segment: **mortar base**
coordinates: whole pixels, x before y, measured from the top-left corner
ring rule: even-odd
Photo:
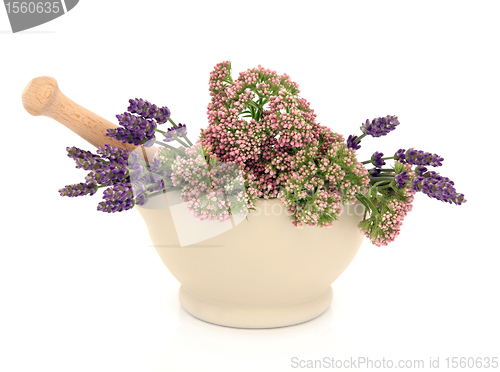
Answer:
[[[256,307],[234,306],[212,302],[201,298],[190,293],[181,285],[179,292],[179,297],[182,307],[191,315],[201,320],[218,325],[237,328],[275,328],[293,325],[305,322],[317,317],[326,311],[330,305],[333,297],[331,285],[326,291],[319,295],[304,302],[284,306],[264,307]]]

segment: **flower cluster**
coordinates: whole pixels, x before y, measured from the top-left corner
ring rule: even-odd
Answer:
[[[171,177],[172,172],[171,168],[175,155],[183,151],[154,140],[156,132],[171,136],[181,144],[188,146],[177,137],[182,137],[191,143],[186,136],[186,125],[182,124],[177,125],[170,117],[170,110],[166,107],[159,107],[145,100],[136,98],[129,100],[128,112],[116,116],[121,126],[114,129],[108,129],[106,135],[128,144],[151,146],[155,142],[172,150],[167,161],[162,162],[157,155],[151,161],[146,162],[141,159],[138,153],[108,145],[98,148],[96,154],[74,147],[68,148],[68,156],[74,160],[77,168],[81,168],[90,171],[85,178],[86,182],[67,186],[59,191],[62,196],[73,196],[94,195],[99,188],[107,187],[103,194],[103,201],[98,204],[97,210],[110,213],[131,209],[135,205],[144,205],[151,196],[173,189]],[[158,124],[165,124],[168,120],[173,125],[165,132],[157,129]]]
[[[79,184],[68,185],[63,188],[59,190],[60,195],[62,196],[75,197],[87,195],[94,195],[98,188],[99,187],[95,184],[91,183],[77,183]]]
[[[348,148],[353,148],[351,149],[357,150],[361,148],[360,141],[358,141],[358,136],[350,135],[349,136],[346,142]]]
[[[438,155],[410,148],[409,150],[400,149],[394,154],[394,159],[404,163],[405,162],[413,165],[422,166],[430,166],[437,167],[442,166],[442,162],[444,159]]]
[[[371,160],[372,163],[375,167],[380,168],[387,163],[383,160],[383,153],[379,152],[376,152],[372,155]]]
[[[97,155],[90,152],[73,147],[67,147],[68,156],[74,160],[76,164],[76,168],[82,168],[90,171],[85,178],[86,183],[80,183],[66,186],[59,190],[60,196],[67,196],[71,197],[87,195],[93,195],[99,188],[108,186],[112,188],[118,185],[124,184],[131,185],[128,181],[128,171],[127,164],[130,151],[116,148],[109,145],[105,145],[97,150]],[[126,210],[132,208],[134,204],[133,202],[122,198],[113,201],[106,192],[104,201],[99,204],[97,209],[109,212]]]
[[[142,99],[134,99],[129,100],[130,106],[126,109],[130,112],[138,115],[147,119],[153,119],[159,124],[166,123],[170,116],[170,111],[167,106],[159,108],[156,105]]]
[[[343,136],[316,122],[316,116],[308,101],[299,96],[299,86],[286,75],[259,66],[242,72],[233,81],[230,62],[226,61],[216,65],[210,74],[209,87],[211,99],[207,109],[208,125],[195,145],[188,140],[186,124],[175,124],[167,107],[159,107],[142,99],[131,99],[127,112],[117,116],[121,127],[109,130],[107,135],[128,144],[151,146],[154,142],[161,146],[152,160],[145,162],[136,153],[107,145],[98,149],[96,154],[73,147],[68,149],[68,155],[76,162],[76,167],[88,171],[85,182],[67,186],[59,191],[61,195],[72,197],[95,194],[99,188],[105,188],[98,210],[110,213],[129,209],[146,203],[149,197],[172,190],[180,190],[180,196],[197,219],[227,221],[231,215],[245,216],[253,208],[256,198],[279,198],[290,213],[293,225],[300,227],[305,225],[330,227],[342,212],[341,206],[359,200],[365,207],[365,217],[359,224],[361,231],[377,246],[387,245],[399,235],[404,218],[411,211],[415,193],[421,192],[435,199],[459,205],[466,202],[464,196],[455,190],[453,181],[434,172],[428,172],[427,166],[440,167],[444,159],[438,155],[413,149],[400,149],[393,156],[384,158],[383,152],[375,151],[369,160],[358,162],[356,153],[363,138],[385,136],[400,124],[397,116],[378,117],[361,125],[362,134],[349,136],[345,142]],[[158,125],[168,122],[173,125],[165,131],[159,130]],[[178,149],[166,143],[176,141],[184,147]],[[164,136],[163,142],[156,141],[156,131]],[[394,166],[383,168],[387,160],[394,160]],[[364,165],[374,166],[369,171]]]
[[[59,190],[60,195],[72,197],[96,194],[97,189],[107,187],[103,194],[103,201],[98,204],[97,210],[109,213],[119,212],[131,209],[136,205],[144,205],[150,196],[157,192],[162,192],[172,187],[170,176],[171,172],[162,165],[157,158],[148,163],[143,162],[137,153],[122,149],[107,144],[97,149],[96,154],[74,147],[67,147],[68,156],[74,160],[77,168],[81,168],[89,171],[85,178],[85,182],[66,186]]]
[[[186,149],[186,157],[177,156],[171,167],[172,171],[171,178],[174,186],[181,188],[180,197],[187,203],[188,209],[198,220],[218,220],[223,222],[229,219],[231,215],[238,215],[245,217],[248,212],[247,200],[244,181],[239,166],[233,163],[221,162],[214,156],[209,156],[200,143]],[[166,156],[166,150],[160,150],[160,156]]]
[[[354,202],[356,192],[362,192],[369,181],[365,168],[357,161],[353,150],[347,148],[343,137],[316,123],[316,116],[306,100],[298,96],[299,88],[286,74],[282,75],[260,66],[243,72],[233,82],[229,61],[217,65],[212,73],[209,85],[212,98],[208,108],[209,127],[202,131],[201,142],[204,147],[223,162],[236,163],[241,169],[246,183],[250,208],[253,199],[280,197],[291,213],[294,224],[300,226],[305,223],[327,226],[338,217],[338,202]]]
[[[400,149],[391,157],[383,158],[383,153],[375,152],[370,159],[361,163],[375,166],[369,172],[370,183],[366,194],[358,193],[357,198],[365,205],[368,215],[359,225],[362,232],[376,245],[386,245],[398,235],[404,218],[411,209],[411,205],[415,193],[420,191],[432,198],[460,205],[465,202],[464,195],[457,193],[453,186],[455,184],[447,178],[439,176],[436,172],[428,172],[426,166],[440,167],[444,159],[438,155],[410,148],[409,150]],[[378,137],[383,136],[394,130],[400,124],[397,116],[387,116],[370,121],[368,120],[361,126],[362,136],[350,135],[347,142],[349,148],[356,150],[360,148],[360,141],[366,136]],[[381,168],[389,158],[395,161],[394,167],[385,169]]]
[[[357,193],[364,193],[369,182],[368,173],[365,167],[357,161],[354,150],[347,148],[341,136],[332,132],[327,128],[323,128],[323,136],[328,144],[325,148],[329,149],[317,161],[318,151],[317,146],[312,145],[303,150],[297,152],[293,159],[294,167],[280,192],[279,196],[291,214],[293,224],[298,227],[305,225],[328,227],[341,215],[341,204],[351,204],[355,202]]]
[[[413,183],[413,191],[420,191],[432,198],[452,204],[453,203],[459,205],[466,202],[464,195],[465,194],[457,193],[454,187],[454,182],[449,179],[449,178],[441,176],[437,173],[433,171],[427,172],[414,178]]]
[[[365,123],[361,126],[361,130],[364,134],[369,135],[373,137],[379,137],[384,136],[390,132],[394,130],[399,123],[397,116],[392,116],[388,115],[385,117],[380,117],[372,120],[371,122],[367,119]]]
[[[175,140],[179,137],[183,137],[187,134],[187,130],[186,125],[182,124],[179,123],[177,127],[172,127],[168,129],[166,133],[164,133],[164,142],[171,142]]]
[[[405,187],[405,183],[409,180],[408,172],[407,171],[403,171],[395,176],[395,183],[398,188],[402,188]]]
[[[404,190],[404,197],[402,197],[390,189],[381,190],[382,195],[378,198],[374,199],[374,203],[375,209],[372,209],[372,213],[370,217],[361,221],[359,225],[361,230],[372,243],[377,246],[386,246],[396,238],[400,233],[401,227],[405,217],[413,209],[414,193],[410,186],[406,186]]]
[[[122,142],[136,145],[136,146],[150,141],[155,138],[155,132],[157,125],[155,121],[143,118],[126,112],[126,113],[116,116],[119,121],[120,127],[113,129],[108,129],[107,135]]]
[[[137,146],[143,144],[149,147],[155,142],[155,133],[157,130],[157,126],[164,123],[170,119],[170,110],[166,107],[160,108],[153,104],[142,99],[130,99],[129,102],[128,112],[116,116],[119,122],[120,127],[113,129],[108,129],[106,135],[116,139],[124,143],[132,144]]]
[[[411,210],[415,192],[407,181],[411,180],[415,177],[415,173],[412,169],[411,165],[396,162],[393,172],[397,175],[385,174],[381,177],[372,179],[372,182],[375,182],[365,195],[360,197],[360,201],[364,204],[370,212],[369,216],[359,223],[360,230],[370,239],[372,243],[378,246],[386,246],[396,238],[399,234],[405,217]]]

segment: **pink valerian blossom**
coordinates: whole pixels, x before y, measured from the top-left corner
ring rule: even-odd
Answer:
[[[385,211],[381,216],[378,226],[380,230],[379,234],[373,239],[369,233],[365,231],[365,236],[372,239],[372,243],[378,246],[386,246],[391,242],[400,234],[400,230],[405,217],[413,208],[414,192],[408,184],[406,187],[406,194],[407,200],[405,201],[395,199],[387,204]]]
[[[351,204],[355,202],[357,193],[364,193],[369,182],[366,168],[357,161],[354,150],[347,148],[342,136],[331,132],[328,128],[322,127],[324,142],[320,149],[317,145],[310,146],[297,152],[293,158],[294,168],[290,173],[280,193],[281,199],[292,215],[293,224],[298,227],[305,225],[312,225],[324,227],[330,227],[334,221],[341,215],[341,204]],[[319,159],[318,153],[322,154]]]
[[[202,130],[200,142],[207,151],[217,157],[219,161],[237,164],[242,169],[250,208],[255,198],[281,198],[292,214],[294,225],[311,224],[321,226],[330,226],[340,213],[340,203],[354,203],[356,193],[364,192],[369,180],[366,169],[356,159],[354,150],[347,148],[343,137],[315,121],[316,115],[306,100],[298,96],[299,86],[285,74],[281,75],[260,66],[240,73],[238,78],[233,81],[229,61],[217,64],[210,76],[209,86],[212,98],[207,111],[209,125],[206,130]],[[252,117],[247,122],[244,117]]]
[[[391,242],[400,234],[400,230],[405,217],[412,210],[415,192],[409,182],[403,189],[403,197],[396,193],[390,191],[391,189],[380,190],[380,197],[372,199],[378,213],[372,212],[371,217],[360,222],[360,231],[377,246],[386,246]],[[410,164],[403,164],[403,172],[406,172],[410,180],[416,176]]]
[[[179,156],[173,161],[171,179],[174,187],[181,187],[180,197],[187,203],[188,209],[198,220],[218,220],[223,222],[229,219],[231,215],[237,215],[246,216],[248,212],[248,207],[243,177],[238,166],[232,163],[219,163],[215,157],[206,158],[210,156],[205,152],[200,144],[196,144],[186,149],[186,157]]]

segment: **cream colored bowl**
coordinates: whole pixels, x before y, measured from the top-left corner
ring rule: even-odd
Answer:
[[[161,259],[181,285],[179,292],[180,301],[184,309],[196,318],[219,325],[242,328],[269,328],[286,326],[305,322],[322,314],[330,305],[332,298],[332,284],[350,264],[362,244],[363,236],[356,225],[362,219],[363,207],[357,204],[344,208],[344,212],[332,228],[305,227],[300,229],[293,226],[288,215],[284,213],[282,202],[276,199],[258,201],[256,210],[240,221],[230,220],[225,225],[217,221],[205,222],[195,221],[178,198],[169,194],[153,197],[144,207],[136,207],[146,224],[152,241]]]

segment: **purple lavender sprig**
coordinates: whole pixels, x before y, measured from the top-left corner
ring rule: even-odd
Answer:
[[[139,145],[148,143],[155,138],[155,131],[157,127],[157,123],[153,120],[146,119],[126,112],[121,115],[116,115],[121,126],[115,129],[108,129],[106,135],[125,143]]]
[[[98,204],[98,210],[110,213],[127,210],[136,205],[144,205],[148,199],[148,193],[163,190],[167,184],[162,176],[169,176],[166,172],[160,169],[161,163],[152,161],[153,167],[159,174],[148,172],[145,165],[142,165],[138,154],[106,144],[106,145],[97,149],[96,154],[73,147],[67,147],[68,154],[75,162],[78,168],[83,168],[90,171],[85,178],[85,182],[73,185],[69,185],[59,190],[61,196],[75,197],[95,194],[99,188],[108,187],[104,192],[103,197],[104,201]]]
[[[62,196],[75,197],[87,195],[94,195],[99,187],[94,183],[77,183],[79,184],[68,185],[63,188],[59,190],[60,195]]]
[[[179,123],[177,127],[178,128],[173,127],[169,128],[165,134],[164,132],[164,137],[166,137],[162,140],[165,142],[171,142],[177,139],[186,135],[187,133],[187,129],[185,124],[181,124]]]
[[[397,116],[392,116],[388,115],[385,117],[374,118],[371,122],[367,119],[366,121],[360,128],[363,134],[372,136],[373,137],[379,137],[384,136],[390,132],[394,130],[399,123]]]
[[[140,116],[147,119],[153,119],[159,124],[166,123],[169,118],[171,113],[169,109],[165,106],[160,108],[153,104],[141,98],[129,99],[130,106],[126,109],[131,113],[135,113]]]
[[[445,159],[439,156],[439,155],[426,152],[420,150],[416,150],[413,148],[411,148],[406,151],[403,149],[399,149],[394,155],[394,159],[399,161],[403,163],[407,163],[412,165],[423,166],[430,166],[437,167],[442,166],[442,161]]]
[[[128,150],[119,148],[108,144],[103,145],[105,146],[99,147],[96,151],[101,157],[110,161],[116,162],[122,164],[127,164],[128,160],[133,156],[139,156],[135,153],[132,153]]]
[[[466,202],[464,195],[465,194],[457,193],[454,187],[454,182],[448,178],[444,177],[433,171],[429,171],[420,176],[416,176],[413,180],[412,187],[414,191],[420,191],[432,198],[442,201],[459,205]]]
[[[405,185],[406,181],[409,181],[408,171],[404,171],[396,175],[394,179],[396,187],[401,188],[403,188]]]
[[[107,200],[99,203],[97,209],[99,211],[110,213],[120,212],[128,210],[133,208],[135,204],[134,200],[130,199],[123,201],[117,201]]]
[[[77,168],[82,168],[90,171],[85,178],[85,183],[67,186],[59,191],[62,196],[73,196],[92,195],[101,187],[108,187],[104,192],[103,201],[98,204],[98,210],[110,213],[131,209],[135,205],[144,205],[150,196],[172,188],[171,172],[157,159],[145,163],[139,158],[138,154],[109,145],[105,145],[97,150],[97,154],[82,150],[75,147],[67,148],[69,156],[75,161]],[[185,152],[161,142],[156,141],[155,133],[159,132],[187,147],[192,145],[187,136],[187,128],[185,124],[176,124],[170,117],[170,111],[166,106],[161,108],[142,99],[130,99],[128,111],[116,116],[121,126],[113,129],[108,129],[106,135],[127,144],[151,146],[155,143],[174,151],[176,155],[185,156]],[[166,132],[162,131],[156,127],[168,121],[174,126]],[[179,137],[184,138],[190,145],[185,144]]]
[[[130,183],[124,182],[124,183],[115,185],[105,190],[103,194],[103,201],[98,204],[97,210],[109,213],[119,212],[131,209],[136,205],[143,205],[147,202],[147,198],[145,194],[137,195],[136,187],[135,187]]]
[[[170,118],[171,112],[166,106],[160,108],[153,104],[140,98],[129,100],[128,112],[116,116],[119,122],[120,127],[112,129],[108,129],[106,135],[116,139],[124,143],[149,147],[155,143],[175,151],[179,153],[178,149],[164,143],[156,141],[155,133],[158,132],[166,136],[164,142],[170,142],[175,140],[186,148],[192,146],[192,142],[187,137],[187,129],[185,124],[177,124]],[[158,129],[158,125],[165,124],[168,120],[173,126],[166,131]],[[186,142],[180,139],[181,136]]]
[[[384,165],[386,164],[386,163],[383,158],[383,153],[379,152],[376,152],[372,155],[371,160],[372,164],[376,167],[380,168]]]
[[[348,148],[353,148],[351,149],[357,150],[361,148],[361,145],[358,143],[361,141],[358,141],[358,136],[350,135],[349,136],[346,142]]]
[[[348,148],[352,148],[355,150],[361,149],[360,141],[368,135],[374,137],[379,137],[384,136],[395,129],[400,123],[398,120],[397,116],[392,116],[388,115],[385,117],[374,118],[371,122],[368,118],[365,123],[362,124],[360,128],[363,134],[359,136],[350,135],[346,142]]]
[[[405,163],[405,150],[403,149],[399,149],[394,155],[394,160],[399,161],[402,163]]]
[[[85,170],[101,168],[102,165],[100,157],[88,151],[82,150],[78,148],[74,147],[66,147],[67,155],[75,161],[77,170],[81,168]]]

